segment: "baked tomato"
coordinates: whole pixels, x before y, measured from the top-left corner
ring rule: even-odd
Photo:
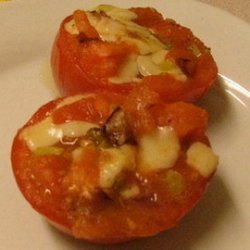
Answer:
[[[15,137],[12,148],[12,162],[14,174],[19,188],[32,207],[54,224],[75,237],[97,243],[115,243],[142,237],[151,236],[176,225],[180,219],[190,211],[203,195],[215,171],[218,159],[209,145],[205,132],[208,117],[206,111],[191,104],[180,102],[166,104],[161,101],[159,95],[148,88],[141,88],[132,90],[125,100],[111,93],[95,93],[65,97],[51,102],[39,109],[24,126],[20,129]]]
[[[196,101],[202,97],[213,84],[217,76],[217,67],[208,47],[203,44],[189,29],[178,24],[174,20],[166,19],[153,8],[139,8],[123,9],[107,5],[101,5],[90,11],[78,10],[63,20],[53,46],[51,60],[54,78],[62,95],[76,94],[101,89],[126,94],[137,85],[146,85],[160,94],[164,101]]]

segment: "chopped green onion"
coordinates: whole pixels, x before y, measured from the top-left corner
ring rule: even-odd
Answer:
[[[128,186],[121,191],[121,194],[122,198],[127,199],[132,199],[138,196],[140,192],[140,190],[138,186],[134,185],[130,186]]]
[[[184,179],[182,175],[176,171],[172,170],[168,170],[166,176],[166,182],[168,191],[174,196],[178,196],[179,195],[184,191],[185,187]]]
[[[41,156],[50,155],[61,155],[63,153],[64,149],[59,147],[53,146],[50,146],[46,147],[40,147],[38,148],[34,151],[35,155]]]
[[[173,69],[177,69],[179,67],[171,60],[167,59],[160,64],[160,68],[162,72],[167,72],[173,70]]]
[[[201,52],[197,45],[195,43],[191,43],[193,44],[190,44],[189,48],[192,52],[194,56],[195,55],[197,57],[201,56],[202,53]]]

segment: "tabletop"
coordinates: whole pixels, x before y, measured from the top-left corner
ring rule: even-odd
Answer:
[[[205,3],[218,7],[227,11],[240,18],[249,23],[250,23],[250,1],[248,0],[236,0],[238,1],[232,0],[198,0],[201,2]]]

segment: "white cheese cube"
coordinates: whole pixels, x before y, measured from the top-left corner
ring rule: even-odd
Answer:
[[[101,155],[99,163],[100,169],[100,187],[104,189],[111,188],[119,174],[125,169],[133,169],[135,166],[135,148],[132,146],[128,145],[124,145],[119,148],[114,148],[102,149]]]
[[[187,152],[187,164],[196,169],[202,176],[207,177],[208,177],[215,171],[218,164],[218,157],[213,151],[210,147],[200,142],[194,142],[190,147]]]
[[[171,127],[160,127],[155,131],[148,135],[144,135],[139,142],[139,154],[138,156],[139,158],[138,166],[141,172],[157,171],[157,170],[170,168],[174,166],[179,156],[180,148],[180,143],[174,131]]]

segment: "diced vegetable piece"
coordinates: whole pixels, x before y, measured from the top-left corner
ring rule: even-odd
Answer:
[[[192,167],[196,169],[201,175],[205,177],[209,177],[215,171],[218,164],[218,158],[215,154],[211,148],[204,144],[199,142],[194,142],[190,147],[187,152],[187,163]]]
[[[111,188],[120,174],[121,174],[123,170],[128,169],[134,169],[135,165],[135,150],[133,146],[125,145],[118,148],[114,148],[102,149],[100,159],[99,166],[100,164],[100,187],[103,189]]]
[[[105,125],[105,132],[108,138],[112,145],[122,146],[120,145],[122,145],[132,137],[131,132],[127,122],[125,118],[125,115],[122,109],[118,108],[112,113]]]
[[[138,186],[134,185],[130,186],[129,186],[123,189],[120,193],[121,197],[125,199],[132,199],[138,196],[140,192],[140,190]]]
[[[175,133],[171,127],[158,127],[157,130],[150,134],[144,136],[140,139],[139,144],[139,169],[143,172],[156,171],[161,169],[165,169],[173,167],[177,160],[179,156],[180,148],[180,143]]]
[[[173,196],[177,196],[181,194],[184,191],[185,187],[184,177],[179,173],[176,171],[171,169],[167,171],[166,175],[166,179],[167,189]]]
[[[104,146],[108,144],[107,139],[105,135],[105,133],[103,129],[104,128],[90,128],[92,129],[88,130],[82,142],[84,145],[85,141],[85,140],[89,140],[93,142],[95,145]]]
[[[49,155],[61,155],[64,151],[64,149],[60,147],[53,146],[49,146],[47,147],[42,147],[36,148],[36,150],[34,152],[35,154],[40,156]]]

